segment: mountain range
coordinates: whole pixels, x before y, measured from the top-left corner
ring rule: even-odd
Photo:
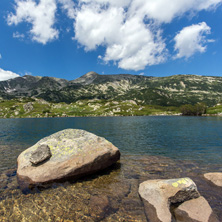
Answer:
[[[42,77],[27,75],[0,82],[0,97],[3,99],[10,99],[28,97],[40,98],[50,102],[63,102],[68,103],[75,102],[79,100],[90,100],[94,99],[120,101],[129,100],[140,101],[143,105],[179,106],[185,104],[194,104],[199,102],[203,102],[210,106],[212,106],[222,101],[222,77],[203,76],[193,75],[175,75],[167,77],[152,77],[127,74],[111,75],[101,75],[94,72],[90,72],[76,79],[69,81],[68,80],[51,77]]]

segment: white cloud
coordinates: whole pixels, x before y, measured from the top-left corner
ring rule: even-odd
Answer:
[[[130,18],[128,18],[127,14],[122,7],[108,7],[104,9],[97,4],[93,3],[89,4],[83,4],[76,14],[75,27],[75,39],[88,50],[93,50],[101,45],[106,47],[106,52],[104,56],[99,56],[106,62],[112,61],[117,62],[118,66],[121,68],[129,70],[139,70],[143,69],[148,65],[152,65],[160,63],[165,60],[165,44],[161,38],[158,31],[156,34],[151,28],[151,26],[147,25],[139,18],[135,16]]]
[[[19,77],[19,75],[10,71],[7,71],[0,68],[0,81],[2,81],[14,78]]]
[[[0,53],[0,59],[2,59],[2,55]]]
[[[111,44],[115,42],[119,37],[117,32],[121,28],[124,18],[124,13],[122,8],[118,8],[112,7],[105,10],[101,10],[98,5],[84,5],[77,13],[75,25],[75,39],[80,43],[85,46],[85,49],[88,50],[96,49],[97,46],[107,44]]]
[[[163,23],[170,23],[176,17],[189,13],[197,12],[201,10],[207,10],[215,8],[222,2],[222,0],[152,0],[122,0],[118,1],[114,0],[79,0],[79,6],[76,8],[74,24],[75,34],[75,39],[84,47],[86,51],[90,50],[94,50],[99,46],[105,47],[105,55],[100,55],[98,58],[108,62],[112,61],[120,68],[128,70],[141,70],[146,67],[164,62],[167,58],[167,51],[165,42],[161,35],[161,30],[160,25]],[[204,49],[199,46],[199,50]]]
[[[17,32],[13,33],[13,38],[24,39],[25,35],[20,33],[16,31]]]
[[[75,12],[76,14],[75,9],[75,5],[73,1],[71,0],[58,0],[59,3],[63,5],[62,6],[63,10],[67,11],[67,14],[69,18],[74,19],[75,17]]]
[[[134,70],[136,71],[144,69],[148,65],[153,65],[158,64],[165,61],[165,57],[166,53],[165,44],[161,38],[158,33],[153,33],[149,27],[148,27],[137,18],[132,18],[127,21],[120,29],[119,37],[115,43],[108,46],[104,58],[105,61],[117,61],[120,68],[128,70]]]
[[[127,0],[34,0],[15,0],[17,4],[15,9],[17,13],[8,15],[8,25],[17,24],[25,21],[32,24],[31,34],[33,35],[33,40],[46,44],[47,42],[58,38],[58,31],[54,28],[55,20],[56,4],[60,5],[67,14],[68,18],[72,19],[75,35],[73,39],[77,41],[86,51],[95,50],[100,46],[105,47],[105,54],[99,56],[105,63],[112,62],[121,68],[129,70],[141,70],[148,66],[154,65],[166,61],[168,54],[165,41],[162,37],[161,23],[171,23],[174,18],[190,14],[196,13],[202,10],[207,10],[216,9],[222,2],[222,0]],[[194,52],[189,51],[191,55],[197,51],[203,52],[207,49],[203,44],[204,39],[203,36],[207,31],[202,25],[202,29],[197,34]],[[175,36],[176,45],[174,49],[179,51],[177,57],[189,57],[190,55],[183,48],[182,40],[176,40]],[[183,29],[178,35],[183,35]],[[198,37],[202,37],[199,42]],[[214,40],[205,40],[209,42]]]
[[[37,4],[35,1],[31,0],[17,0],[16,2],[17,4],[15,8],[16,12],[16,14],[12,14],[12,13],[8,15],[7,21],[9,25],[15,24],[16,25],[20,23],[25,21],[32,24],[32,28],[30,31],[33,40],[43,44],[45,44],[50,41],[55,39],[58,38],[58,32],[57,30],[53,28],[53,26],[55,22],[55,16],[56,8],[57,8],[55,0],[42,0]]]
[[[79,0],[80,3],[90,3],[94,2],[95,3],[99,3],[101,5],[108,5],[116,7],[128,7],[132,1],[133,0],[92,0],[94,1],[90,0]]]
[[[188,58],[190,57],[197,52],[198,52],[202,53],[206,51],[206,47],[205,43],[210,42],[212,42],[212,40],[207,41],[205,36],[206,34],[210,34],[211,30],[211,28],[204,22],[201,23],[189,26],[184,28],[176,35],[174,39],[175,43],[174,49],[178,52],[175,58],[181,58],[183,57]]]
[[[218,6],[218,4],[222,3],[222,1],[220,0],[167,0],[132,0],[132,3],[129,9],[129,13],[132,15],[140,16],[142,18],[147,17],[145,18],[153,19],[159,22],[163,23],[167,23],[171,22],[174,18],[178,16],[182,16],[184,13],[212,9]]]

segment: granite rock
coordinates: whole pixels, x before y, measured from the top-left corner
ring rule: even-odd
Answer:
[[[143,203],[144,203],[145,211],[148,221],[157,222],[171,222],[172,218],[172,215],[170,211],[170,208],[172,204],[182,203],[183,202],[200,196],[195,183],[189,178],[179,178],[181,179],[158,180],[149,180],[144,182],[140,184],[139,189],[139,194],[142,199]]]
[[[216,185],[222,187],[222,172],[214,172],[212,173],[208,173],[204,174],[204,177],[208,180],[209,180]]]
[[[179,207],[174,210],[174,214],[177,222],[219,222],[212,210],[206,199],[204,197],[200,196],[199,198],[193,199],[185,202],[180,205]]]
[[[20,154],[17,161],[18,163],[17,175],[18,181],[22,189],[27,187],[30,188],[36,185],[40,185],[71,179],[76,179],[83,176],[94,173],[98,171],[106,168],[117,162],[120,158],[120,150],[111,143],[105,139],[83,130],[73,129],[67,129],[56,133],[41,140],[31,147],[24,151]],[[50,159],[36,166],[31,163],[30,159],[33,154],[41,145],[45,145],[49,146],[52,155]]]
[[[52,155],[50,149],[48,145],[42,144],[44,145],[40,145],[37,149],[38,150],[36,150],[31,153],[30,162],[34,164],[35,165],[42,163],[44,161],[48,160]]]

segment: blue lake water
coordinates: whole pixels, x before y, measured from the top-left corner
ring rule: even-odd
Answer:
[[[196,183],[200,194],[204,196],[218,217],[222,222],[222,192],[221,188],[213,185],[204,179],[203,173],[222,171],[222,117],[193,117],[171,116],[148,116],[146,117],[104,117],[68,118],[10,119],[0,119],[0,221],[61,221],[107,221],[111,222],[122,221],[147,221],[144,211],[144,207],[138,195],[138,187],[141,182],[152,179],[159,179],[189,177]],[[51,188],[26,195],[22,193],[16,178],[16,161],[18,156],[22,151],[31,146],[44,137],[56,132],[68,128],[76,128],[86,130],[106,138],[119,148],[122,154],[120,161],[111,168],[78,181],[68,182],[61,184],[53,184]]]
[[[28,119],[0,119],[0,171],[16,166],[16,159],[20,152],[32,145],[42,138],[63,129],[72,128],[83,129],[104,137],[110,141],[119,148],[122,154],[137,155],[159,155],[169,157],[178,160],[190,160],[205,164],[222,164],[222,117],[192,117],[170,116],[148,116],[144,117],[98,117],[50,118]]]

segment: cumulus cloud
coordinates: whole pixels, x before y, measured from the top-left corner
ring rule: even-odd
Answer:
[[[94,50],[99,46],[104,46],[106,50],[104,55],[98,57],[106,62],[114,61],[119,67],[128,70],[141,70],[146,67],[164,62],[167,58],[167,53],[166,44],[161,35],[162,31],[160,27],[162,23],[170,23],[174,18],[190,12],[197,12],[203,10],[215,9],[222,1],[220,0],[167,0],[122,0],[118,1],[114,0],[80,0],[75,12],[74,28],[75,30],[75,39],[84,47],[86,51],[90,50]]]
[[[12,13],[8,15],[7,21],[9,25],[16,25],[22,22],[27,22],[32,24],[32,28],[30,31],[33,40],[43,44],[45,44],[50,41],[55,39],[58,38],[58,34],[59,34],[57,30],[53,28],[53,26],[55,22],[55,14],[57,6],[56,5],[56,1],[54,0],[41,0],[38,4],[33,0],[17,0],[16,3],[16,8],[15,6],[16,13],[14,14]]]
[[[183,57],[188,58],[190,57],[197,52],[198,52],[202,53],[206,51],[207,46],[204,44],[207,42],[212,42],[212,40],[208,41],[205,36],[206,35],[211,33],[211,28],[204,22],[201,23],[192,25],[184,28],[176,35],[174,39],[175,43],[174,50],[177,51],[177,56],[176,54],[175,58],[181,58]]]
[[[90,50],[95,49],[98,45],[110,44],[114,43],[118,38],[116,31],[120,29],[122,25],[124,18],[123,8],[118,8],[112,7],[105,10],[101,10],[99,6],[95,4],[91,5],[85,5],[78,11],[76,15],[75,28],[75,39],[84,46],[86,50]]]
[[[55,15],[57,4],[65,11],[68,17],[73,20],[73,24],[75,35],[73,39],[77,41],[86,51],[95,50],[100,46],[105,47],[105,54],[98,57],[106,63],[113,62],[121,68],[129,70],[141,70],[146,67],[164,62],[169,57],[165,40],[162,36],[162,32],[161,28],[163,23],[171,23],[174,18],[183,16],[190,13],[196,13],[202,10],[207,10],[216,9],[222,2],[222,0],[128,0],[37,0],[16,0],[17,4],[15,9],[17,13],[8,15],[8,25],[17,24],[24,21],[31,23],[32,25],[31,33],[35,41],[45,44],[49,41],[58,38],[58,31],[53,27],[55,22]],[[190,51],[191,55],[197,51],[203,52],[207,49],[204,45],[204,34],[211,32],[202,23],[195,28],[203,28],[196,32],[196,36],[192,40],[195,47],[193,52]],[[174,39],[176,43],[175,48],[178,51],[177,58],[190,56],[183,48],[183,41],[185,41],[186,29],[184,29]]]
[[[99,56],[106,62],[113,61],[117,63],[120,68],[131,70],[139,70],[143,69],[148,65],[152,65],[160,63],[165,60],[165,44],[159,35],[160,31],[155,32],[151,26],[146,24],[137,16],[128,17],[127,13],[123,7],[118,7],[110,6],[103,8],[100,4],[96,4],[94,2],[89,4],[83,4],[80,9],[76,13],[76,17],[74,25],[75,29],[75,38],[79,43],[85,47],[86,51],[95,49],[101,45],[106,47],[106,51],[104,56]],[[121,4],[126,4],[126,1]]]
[[[14,78],[19,77],[19,75],[10,71],[7,71],[0,68],[0,81],[2,81]]]
[[[132,2],[129,8],[129,13],[133,15],[139,16],[143,18],[145,17],[151,19],[153,19],[161,23],[167,23],[171,22],[174,18],[178,16],[182,16],[184,13],[204,10],[213,9],[219,5],[222,1],[220,0],[179,0],[181,1],[175,0],[132,0]]]
[[[75,5],[73,1],[71,0],[58,0],[58,1],[62,6],[63,10],[67,11],[67,14],[69,18],[74,19],[75,17]]]
[[[166,53],[165,44],[158,33],[153,33],[150,28],[146,26],[146,25],[136,18],[131,19],[127,20],[127,22],[121,27],[119,35],[120,36],[115,43],[108,45],[104,58],[103,57],[104,61],[117,61],[120,68],[128,70],[134,70],[136,71],[144,69],[148,65],[153,65],[158,64],[165,61],[166,57]]]

